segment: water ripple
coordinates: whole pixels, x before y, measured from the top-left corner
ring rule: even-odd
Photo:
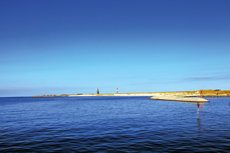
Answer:
[[[204,109],[197,114],[196,104],[167,101],[151,101],[144,97],[76,97],[72,98],[66,97],[54,98],[0,98],[0,123],[0,152],[228,152],[230,149],[230,122],[229,107],[229,102],[230,98],[219,98],[211,99],[210,103],[204,104]]]

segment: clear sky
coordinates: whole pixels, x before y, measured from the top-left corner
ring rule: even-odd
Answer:
[[[49,94],[59,94],[96,93],[97,88],[103,93],[115,93],[118,87],[120,92],[146,92],[169,91],[177,91],[207,89],[217,89],[230,90],[230,0],[224,0],[19,0],[0,0],[0,96],[25,96]]]

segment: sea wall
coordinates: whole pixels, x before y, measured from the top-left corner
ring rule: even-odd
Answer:
[[[150,99],[155,100],[160,100],[175,101],[190,102],[202,103],[206,103],[209,102],[209,101],[203,98],[186,97],[171,96],[153,96],[155,97],[151,97]]]

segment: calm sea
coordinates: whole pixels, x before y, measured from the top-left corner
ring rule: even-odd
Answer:
[[[230,152],[230,98],[225,97],[207,98],[211,102],[204,104],[197,109],[197,103],[192,103],[156,100],[149,100],[148,97],[53,97],[39,98],[22,97],[18,98],[0,98],[0,152]]]

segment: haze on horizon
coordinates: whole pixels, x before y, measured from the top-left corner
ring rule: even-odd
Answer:
[[[218,89],[229,90],[230,80],[230,73],[229,69],[230,61],[230,0],[219,1],[215,0],[173,0],[160,0],[156,1],[148,0],[118,0],[114,1],[100,0],[69,0],[65,1],[61,0],[37,0],[33,1],[27,0],[12,0],[10,1],[0,1],[0,97],[9,96],[27,96],[49,94],[63,94],[96,93],[97,87],[103,93],[115,93],[117,87],[121,93],[128,92],[145,92],[178,91],[206,89]]]

